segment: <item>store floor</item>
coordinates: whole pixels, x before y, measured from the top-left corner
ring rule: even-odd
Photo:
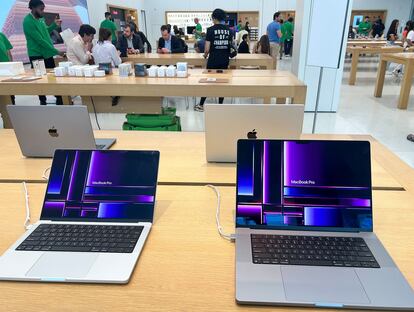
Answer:
[[[411,97],[408,110],[400,110],[396,108],[400,87],[399,83],[392,75],[387,75],[382,99],[373,97],[376,75],[376,71],[378,64],[378,57],[361,57],[356,86],[349,86],[348,81],[350,65],[350,59],[346,60],[340,104],[338,113],[323,113],[318,115],[317,133],[329,133],[370,134],[393,151],[414,168],[414,143],[407,141],[406,137],[410,133],[414,133],[414,93]],[[176,107],[179,117],[181,115],[183,131],[204,131],[204,118],[203,113],[196,112],[191,108],[195,103],[194,99],[190,99],[190,108],[186,110],[186,102],[181,98],[169,98],[165,100],[165,105]],[[102,129],[121,129],[125,116],[121,114],[98,114],[98,120]],[[29,104],[38,105],[37,97],[19,96],[16,104]],[[305,113],[304,132],[310,133],[312,128],[313,113]],[[255,99],[226,99],[224,103],[251,103]],[[291,64],[291,58],[279,62],[279,69],[290,70]],[[96,128],[96,123],[93,115],[91,114],[92,125]],[[217,99],[208,99],[206,103],[214,103]],[[53,101],[53,97],[49,99]]]

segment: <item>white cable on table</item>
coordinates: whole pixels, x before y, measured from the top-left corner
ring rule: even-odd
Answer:
[[[49,167],[45,169],[43,173],[42,178],[47,181],[49,178],[51,167]],[[49,171],[49,175],[47,174]]]
[[[25,199],[26,219],[25,217],[25,219],[24,226],[26,230],[30,230],[32,227],[32,225],[30,223],[30,212],[29,199],[29,195],[28,190],[26,184],[26,182],[23,182],[23,188]]]
[[[233,234],[229,234],[225,233],[222,226],[221,225],[220,218],[221,198],[220,192],[218,188],[213,185],[206,185],[206,187],[208,187],[212,189],[215,193],[217,198],[216,217],[216,223],[219,234],[222,238],[230,241],[231,242],[235,242],[235,235]]]

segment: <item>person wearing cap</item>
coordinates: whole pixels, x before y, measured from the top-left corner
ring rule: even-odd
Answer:
[[[49,26],[47,26],[44,18],[45,5],[42,0],[29,0],[29,9],[32,11],[23,19],[23,30],[26,38],[28,55],[33,68],[33,61],[38,60],[44,60],[45,67],[51,69],[55,67],[54,56],[59,55],[64,55],[64,53],[57,50],[53,45],[50,35],[55,29],[61,26],[62,21],[57,16],[53,23]],[[42,95],[38,97],[41,105],[46,105],[46,96]],[[63,105],[62,96],[56,96],[56,105]]]

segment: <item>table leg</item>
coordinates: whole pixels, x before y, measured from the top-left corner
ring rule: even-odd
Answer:
[[[401,90],[400,95],[398,106],[399,109],[407,109],[409,100],[412,82],[413,75],[414,71],[413,65],[410,61],[405,64],[404,72],[404,76],[402,82]]]
[[[298,90],[297,90],[295,95],[292,99],[291,104],[300,104],[305,105],[306,103],[306,97],[307,91],[306,87],[305,87]]]
[[[277,98],[276,100],[276,104],[286,104],[286,98]]]
[[[10,122],[9,116],[7,112],[6,106],[12,104],[12,100],[11,100],[10,96],[0,96],[0,113],[3,120],[3,125],[5,129],[11,129],[12,127],[11,120]]]
[[[374,95],[376,97],[382,97],[383,89],[385,78],[387,63],[387,61],[385,61],[382,59],[381,58],[377,74],[377,78],[376,83]]]
[[[74,104],[72,102],[71,96],[62,96],[63,104],[64,105],[70,105]]]
[[[355,85],[356,79],[357,71],[359,60],[360,55],[359,52],[355,52],[354,54],[353,52],[352,59],[351,68],[349,80],[349,85]]]

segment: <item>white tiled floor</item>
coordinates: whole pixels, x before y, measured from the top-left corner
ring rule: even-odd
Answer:
[[[323,113],[318,115],[317,133],[370,134],[384,144],[414,168],[414,143],[407,141],[406,136],[410,133],[414,133],[414,94],[411,98],[408,110],[404,111],[396,108],[400,88],[400,84],[391,76],[387,76],[382,99],[373,97],[378,57],[361,57],[356,87],[347,85],[349,75],[350,59],[346,60],[341,97],[340,107],[337,113]],[[192,108],[193,102],[190,98],[190,109],[186,111],[186,102],[181,98],[168,98],[168,105],[177,107],[178,115],[181,116],[183,131],[204,131],[204,118],[202,113],[194,112]],[[120,129],[126,117],[122,114],[98,114],[99,123],[103,129]],[[19,96],[16,104],[30,104],[37,105],[38,101],[36,97]],[[312,130],[313,114],[305,113],[304,131],[308,133]],[[290,70],[291,60],[287,59],[279,62],[279,69]],[[253,99],[236,99],[234,102],[251,103]],[[96,124],[93,115],[91,115],[92,124],[96,129]],[[207,102],[214,102],[216,99],[208,99]],[[225,103],[230,103],[232,99],[226,99]]]

